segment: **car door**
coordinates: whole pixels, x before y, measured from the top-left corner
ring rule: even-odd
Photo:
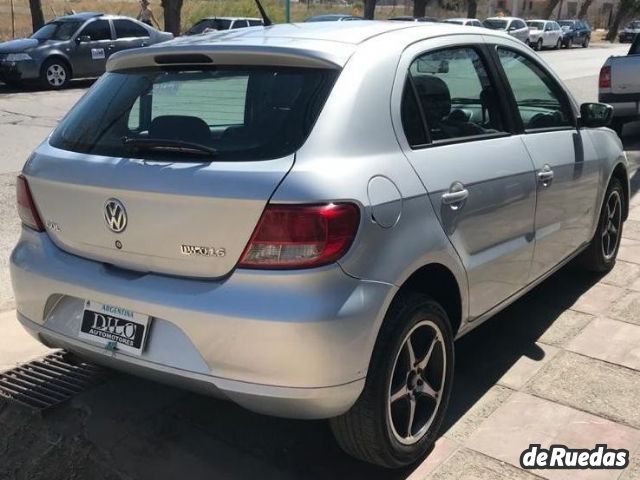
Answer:
[[[115,45],[114,52],[122,51],[133,48],[137,48],[147,46],[150,42],[150,35],[149,30],[137,23],[126,19],[114,19],[113,24],[116,38],[114,43]]]
[[[533,236],[536,187],[532,164],[521,138],[510,133],[509,113],[500,87],[487,65],[487,58],[477,35],[455,37],[458,45],[453,47],[451,37],[431,40],[424,45],[416,44],[409,48],[402,57],[396,81],[397,89],[402,88],[401,127],[400,143],[429,194],[429,200],[446,234],[459,255],[468,275],[469,289],[469,312],[472,318],[480,316],[525,286],[533,254]]]
[[[72,66],[75,77],[90,76],[96,76],[104,73],[107,59],[114,49],[111,27],[109,20],[98,18],[87,23],[79,32],[75,38],[76,46],[71,53]]]
[[[588,135],[576,127],[576,115],[573,102],[559,82],[547,69],[524,50],[500,45],[495,49],[495,55],[510,88],[508,96],[513,103],[524,134],[520,137],[531,157],[535,168],[537,183],[537,201],[535,217],[535,251],[529,280],[534,280],[554,267],[575,252],[590,239],[594,216],[597,211],[597,199],[600,171],[596,153]]]

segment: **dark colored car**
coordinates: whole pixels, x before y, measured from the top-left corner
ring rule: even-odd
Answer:
[[[640,33],[640,20],[636,20],[628,24],[626,28],[619,32],[619,39],[620,43],[629,43],[633,42],[634,38]]]
[[[104,73],[107,60],[112,54],[120,51],[159,43],[174,38],[171,33],[161,32],[147,25],[128,17],[105,15],[101,13],[81,13],[58,18],[46,24],[27,39],[18,39],[0,43],[0,81],[14,86],[29,80],[38,80],[46,87],[58,89],[63,87],[73,78],[96,77]]]
[[[305,20],[305,22],[321,22],[342,21],[348,21],[363,20],[363,18],[361,17],[345,14],[327,14],[323,15],[319,15],[311,17]]]
[[[559,20],[558,22],[563,30],[562,45],[564,48],[568,48],[574,45],[579,45],[585,48],[589,46],[591,35],[591,28],[586,21],[566,19],[568,20]]]
[[[183,35],[193,35],[205,33],[212,31],[226,30],[242,28],[253,26],[261,26],[264,24],[262,20],[257,18],[233,17],[209,17],[201,19],[197,22],[188,30]]]
[[[431,22],[436,23],[441,21],[437,18],[433,17],[423,17],[403,16],[399,16],[397,17],[389,18],[389,20],[396,21],[422,22]]]

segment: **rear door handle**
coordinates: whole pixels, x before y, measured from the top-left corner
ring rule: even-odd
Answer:
[[[448,192],[443,194],[441,198],[442,203],[446,205],[450,205],[454,209],[459,208],[463,202],[467,199],[469,195],[469,191],[465,188],[463,184],[459,182],[455,182],[450,188]]]
[[[549,165],[545,165],[543,168],[537,175],[538,180],[545,186],[547,186],[551,181],[554,177],[554,173],[552,169],[551,169]]]

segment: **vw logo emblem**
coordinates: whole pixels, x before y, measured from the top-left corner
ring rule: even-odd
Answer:
[[[115,233],[121,233],[126,229],[127,223],[127,214],[123,204],[117,199],[112,198],[107,200],[104,207],[104,217],[109,229]]]

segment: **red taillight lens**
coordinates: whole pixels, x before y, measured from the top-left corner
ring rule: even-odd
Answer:
[[[268,205],[265,210],[241,259],[238,267],[272,269],[290,269],[315,267],[336,261],[348,250],[356,234],[359,222],[359,209],[356,205],[348,203],[321,205]]]
[[[45,231],[44,226],[36,208],[27,180],[23,175],[19,175],[17,179],[16,189],[18,214],[23,224],[37,231]]]
[[[599,88],[611,88],[611,67],[609,66],[603,66],[600,71],[599,82]]]

